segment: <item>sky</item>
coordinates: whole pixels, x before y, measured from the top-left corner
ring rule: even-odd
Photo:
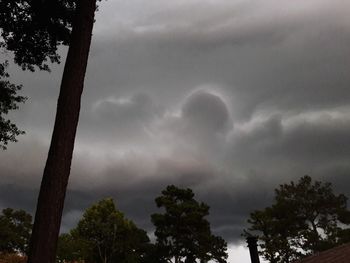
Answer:
[[[241,236],[250,212],[271,205],[275,188],[280,184],[297,180],[306,173],[316,180],[332,182],[336,193],[343,193],[349,196],[350,148],[350,73],[350,2],[346,0],[229,0],[179,0],[175,1],[153,0],[110,0],[101,2],[96,18],[72,167],[61,230],[65,232],[74,227],[85,209],[95,202],[105,197],[113,197],[119,209],[140,227],[153,232],[149,214],[158,212],[153,199],[169,184],[193,189],[196,198],[210,205],[210,221],[213,232],[225,238],[230,246],[230,262],[249,263],[249,254]],[[19,141],[9,145],[8,150],[0,152],[0,208],[10,207],[24,209],[33,213],[52,131],[59,88],[67,48],[59,47],[63,62],[59,65],[51,65],[52,72],[24,72],[12,63],[9,69],[12,81],[23,86],[22,94],[28,97],[27,102],[9,116],[26,134],[19,137]],[[12,54],[1,54],[2,59],[11,59]]]

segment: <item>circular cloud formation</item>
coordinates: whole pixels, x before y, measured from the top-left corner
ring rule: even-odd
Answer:
[[[190,125],[202,129],[209,131],[217,132],[224,131],[227,126],[229,122],[229,113],[226,105],[222,99],[218,96],[208,92],[202,91],[198,91],[189,96],[185,102],[182,108],[182,115],[184,119],[188,120]]]

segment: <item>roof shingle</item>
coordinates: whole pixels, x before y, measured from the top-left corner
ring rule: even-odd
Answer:
[[[350,263],[350,243],[347,243],[331,249],[318,253],[308,257],[301,260],[296,261],[293,263]]]

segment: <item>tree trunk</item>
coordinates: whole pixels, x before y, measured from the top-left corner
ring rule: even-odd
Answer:
[[[79,117],[81,96],[83,89],[84,80],[88,58],[94,20],[94,15],[96,7],[96,0],[80,0],[77,4],[76,13],[72,31],[71,40],[63,74],[57,106],[56,118],[50,147],[44,171],[40,190],[32,235],[29,246],[28,263],[55,263],[56,249],[65,197],[70,170],[76,132]]]

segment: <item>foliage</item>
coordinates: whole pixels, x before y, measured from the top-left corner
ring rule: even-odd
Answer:
[[[73,0],[65,1],[56,1],[0,0],[0,48],[14,52],[14,61],[24,69],[28,69],[34,72],[34,66],[44,70],[50,70],[46,62],[48,58],[53,62],[59,62],[59,55],[56,53],[58,44],[68,44],[69,40],[71,22],[75,4]],[[6,79],[9,77],[5,70],[7,62],[0,64],[0,148],[5,149],[9,141],[16,141],[16,136],[25,133],[16,127],[16,125],[5,119],[3,115],[18,108],[17,103],[24,102],[26,98],[15,95],[22,87],[12,84]]]
[[[71,27],[75,5],[75,0],[40,1],[38,0],[0,0],[0,48],[6,51],[10,51],[14,53],[14,62],[19,65],[24,69],[34,70],[36,65],[39,69],[49,71],[47,60],[58,63],[60,58],[57,52],[57,47],[62,44],[68,45],[70,37]],[[25,101],[25,97],[15,95],[21,88],[21,86],[12,84],[6,79],[9,77],[5,70],[7,62],[0,64],[0,148],[5,149],[9,141],[17,141],[16,136],[25,133],[18,129],[16,125],[2,116],[10,111],[18,108],[17,104]]]
[[[313,182],[310,176],[304,176],[296,183],[284,184],[275,190],[275,196],[273,205],[264,209],[252,212],[248,221],[250,225],[249,232],[259,232],[259,238],[261,242],[262,253],[266,260],[273,262],[292,262],[292,261],[313,253],[325,250],[347,241],[349,237],[348,230],[343,228],[350,223],[349,218],[350,213],[347,209],[347,199],[343,194],[338,195],[334,194],[330,183],[324,183],[317,181]]]
[[[14,253],[19,252],[25,254],[27,249],[29,240],[31,234],[32,222],[31,224],[32,219],[31,215],[22,210],[14,210],[10,208],[2,209],[2,213],[0,216],[0,252],[5,253]]]
[[[59,236],[57,250],[56,254],[57,262],[83,262],[85,258],[86,259],[91,258],[90,247],[91,247],[90,243],[78,237],[74,237],[71,233],[64,233]]]
[[[0,24],[1,34],[0,47],[10,51],[14,52],[14,61],[24,69],[28,69],[34,72],[34,65],[43,70],[49,70],[47,63],[48,58],[52,62],[59,62],[59,56],[57,53],[57,46],[61,44],[67,45],[69,43],[71,28],[75,7],[75,0],[63,0],[49,1],[45,0],[41,1],[37,0],[0,0]]]
[[[125,218],[123,214],[116,209],[112,198],[104,199],[93,205],[84,212],[83,217],[78,223],[77,227],[72,230],[70,234],[61,235],[58,249],[59,253],[59,259],[71,260],[76,259],[83,259],[88,262],[101,263],[115,262],[128,263],[133,263],[146,262],[146,253],[151,245],[149,243],[149,239],[146,232],[136,227],[133,222]],[[75,247],[69,247],[73,242]]]
[[[227,247],[226,243],[221,237],[215,236],[211,233],[209,222],[205,218],[209,213],[209,206],[203,203],[197,202],[194,198],[194,194],[191,189],[181,189],[171,185],[161,192],[163,194],[155,199],[157,206],[165,208],[165,213],[152,215],[152,221],[156,228],[155,234],[157,238],[157,247],[159,251],[159,255],[164,262],[169,261],[174,258],[176,263],[181,262],[192,263],[198,260],[205,262],[212,260],[222,263],[226,261],[227,255],[226,251]]]
[[[19,130],[15,124],[11,123],[11,121],[4,118],[3,115],[7,115],[10,110],[18,109],[18,103],[22,103],[27,99],[24,97],[16,95],[18,91],[22,88],[22,86],[13,84],[8,81],[9,75],[6,70],[8,63],[6,62],[0,65],[0,149],[6,149],[8,142],[13,141],[13,142],[17,141],[16,136],[24,133],[23,131]]]

